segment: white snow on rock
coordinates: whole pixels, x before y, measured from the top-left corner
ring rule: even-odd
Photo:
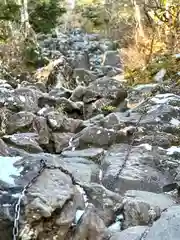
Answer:
[[[179,154],[180,152],[180,147],[175,146],[171,146],[171,147],[167,149],[167,155],[173,155],[173,154],[178,152]]]
[[[174,94],[168,93],[164,93],[166,94],[158,94],[154,97],[151,99],[151,101],[157,104],[159,104],[168,103],[169,101],[176,100],[176,101],[179,100],[180,102],[180,97]]]
[[[14,180],[13,176],[19,176],[21,171],[23,170],[22,166],[21,168],[16,168],[14,165],[15,162],[22,159],[22,157],[4,157],[0,156],[0,180],[9,184],[10,184],[14,185]]]
[[[172,118],[170,122],[171,124],[175,126],[179,126],[180,125],[180,121],[178,119]]]

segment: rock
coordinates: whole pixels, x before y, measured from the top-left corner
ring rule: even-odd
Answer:
[[[96,161],[94,162],[99,162],[99,160],[104,154],[104,150],[101,148],[90,148],[82,150],[68,151],[63,151],[61,155],[65,157],[83,157]]]
[[[101,120],[101,125],[105,128],[111,129],[117,126],[120,128],[125,127],[125,125],[123,121],[124,118],[126,118],[126,115],[121,113],[111,113],[109,114],[104,118]],[[133,123],[133,119],[128,120],[132,123]],[[136,120],[136,117],[135,118]]]
[[[123,228],[127,228],[131,226],[144,225],[148,225],[149,222],[158,219],[160,216],[162,211],[176,204],[175,200],[173,200],[170,196],[163,194],[158,194],[150,192],[130,190],[125,193],[125,196],[123,200],[123,212],[125,220],[123,223]]]
[[[37,117],[35,117],[33,121],[33,128],[38,135],[39,136],[38,141],[39,144],[42,145],[47,145],[49,144],[50,136],[46,118],[39,116]]]
[[[4,141],[12,145],[25,150],[28,152],[33,153],[38,153],[43,151],[41,147],[38,144],[38,135],[35,133],[20,133],[18,134],[8,135],[4,135],[3,138]]]
[[[106,51],[104,55],[103,64],[103,65],[107,65],[120,68],[121,66],[120,55],[118,51]]]
[[[146,237],[146,240],[161,240],[165,239],[172,240],[177,240],[179,239],[180,229],[180,225],[179,227],[180,221],[180,207],[178,206],[172,206],[165,212],[161,215],[161,218],[154,223]]]
[[[57,103],[57,108],[59,107],[61,109],[65,112],[70,113],[76,112],[80,112],[80,109],[77,104],[68,99],[64,98],[60,98]]]
[[[0,189],[1,187],[0,196],[0,231],[1,233],[0,238],[1,240],[5,239],[9,240],[12,239],[13,215],[12,216],[13,210],[12,204],[16,201],[16,197],[13,193],[14,182],[14,178],[19,176],[21,171],[21,169],[17,169],[14,167],[14,163],[22,158],[20,157],[2,157],[1,155],[0,160]],[[12,192],[10,194],[7,190],[12,188]],[[6,169],[6,171],[3,170]]]
[[[21,81],[21,87],[25,87],[30,89],[34,89],[38,91],[40,91],[44,93],[45,93],[47,89],[46,90],[46,86],[42,83],[38,82],[34,83],[33,84],[27,81],[23,81],[22,83]]]
[[[98,100],[93,102],[90,104],[85,104],[84,107],[84,113],[85,119],[88,119],[93,117],[97,115],[105,112],[104,109],[109,107],[106,106],[111,106],[111,101],[106,100],[108,99],[102,98]]]
[[[22,132],[26,130],[31,130],[33,120],[35,116],[33,113],[25,111],[21,111],[17,113],[7,112],[5,121],[6,127],[6,133],[8,134],[12,134],[18,132]]]
[[[141,126],[145,126],[154,131],[158,129],[160,131],[169,132],[167,133],[175,134],[178,128],[180,120],[180,115],[177,107],[178,107],[180,103],[180,97],[174,94],[157,94],[156,96],[152,98],[147,102],[145,102],[140,105],[135,109],[134,108],[133,113],[142,112],[142,111],[148,113],[142,118],[141,122]]]
[[[90,69],[90,65],[88,52],[86,51],[81,54],[77,55],[76,60],[75,68],[76,66],[76,68],[87,69],[87,70]]]
[[[104,186],[109,190],[118,192],[122,194],[128,190],[143,190],[157,193],[162,191],[162,187],[167,183],[168,184],[172,181],[173,175],[175,172],[175,167],[170,175],[168,171],[161,170],[164,169],[163,164],[168,165],[168,161],[166,162],[167,157],[166,153],[161,151],[157,149],[152,155],[152,150],[151,146],[147,145],[141,145],[132,147],[130,154],[126,163],[124,163],[128,149],[128,145],[124,144],[118,144],[113,146],[109,149],[101,163],[103,173],[103,177],[102,181]],[[162,169],[158,167],[157,158],[162,164]],[[121,173],[118,175],[119,171]]]
[[[94,183],[90,183],[92,184],[88,184],[84,185],[84,189],[86,193],[88,200],[88,202],[91,202],[96,208],[96,210],[98,214],[103,220],[106,225],[108,225],[112,223],[115,217],[114,217],[116,212],[122,205],[122,197],[118,194],[110,191],[101,185]]]
[[[55,107],[56,105],[56,100],[52,97],[49,96],[49,95],[45,95],[43,96],[38,99],[38,106],[39,108],[48,107]]]
[[[140,103],[149,95],[156,89],[158,85],[156,84],[139,84],[137,85],[130,90],[128,96],[128,107],[131,108],[132,108]]]
[[[12,90],[14,88],[5,80],[0,79],[0,89],[7,89],[8,91],[8,89]]]
[[[36,233],[36,237],[45,238],[43,237],[48,237],[48,239],[53,239],[53,236],[58,235],[60,236],[64,234],[68,231],[69,226],[73,220],[72,215],[71,218],[66,215],[63,216],[67,210],[64,208],[69,207],[69,214],[73,215],[73,208],[71,200],[73,200],[73,194],[74,192],[72,182],[69,176],[65,175],[65,174],[58,170],[46,171],[39,177],[37,182],[33,186],[27,195],[30,195],[32,199],[28,204],[26,208],[26,215],[29,221],[28,222],[30,225],[32,232]],[[62,214],[58,214],[56,218],[54,219],[55,223],[54,227],[50,230],[49,228],[51,223],[50,218],[54,211],[59,209],[63,209],[66,210]],[[33,222],[39,220],[44,217],[48,220],[42,229],[40,222],[33,228]],[[48,191],[44,184],[40,184],[46,180],[44,179],[48,179]],[[22,229],[21,236],[23,238],[28,229]],[[58,231],[62,224],[62,232]],[[47,231],[45,236],[43,231]],[[66,217],[66,219],[63,218]],[[45,178],[43,179],[40,178]],[[71,210],[70,208],[71,205]],[[30,228],[29,231],[30,233]]]
[[[122,73],[122,70],[112,66],[107,65],[105,66],[100,65],[102,66],[98,66],[94,68],[93,69],[95,73],[96,71],[96,75],[99,77],[105,77],[103,76],[113,77],[115,80],[115,76],[118,74]],[[119,80],[118,78],[117,80]]]
[[[87,146],[106,147],[107,147],[113,144],[116,140],[117,135],[115,131],[113,130],[105,129],[101,127],[97,127],[96,126],[92,127],[88,127],[82,130],[81,132],[74,136],[73,141],[75,146],[76,146],[82,149],[82,148],[86,148]]]
[[[75,133],[81,130],[86,126],[83,125],[83,121],[79,119],[68,118],[62,113],[57,112],[53,111],[55,112],[50,112],[48,115],[48,122],[50,126],[53,130],[57,130],[67,132]]]
[[[30,195],[32,200],[28,204],[26,208],[26,215],[29,221],[28,222],[31,227],[31,231],[33,230],[39,238],[53,239],[55,235],[61,237],[65,236],[69,229],[73,221],[76,212],[76,208],[82,205],[79,201],[79,204],[76,199],[80,195],[72,184],[71,178],[63,173],[59,170],[48,170],[43,173],[39,178],[40,179],[36,183],[31,189],[28,195]],[[36,225],[36,227],[33,227],[33,222],[39,220],[44,217],[47,219],[46,223],[42,229],[39,221],[39,225]],[[44,184],[40,184],[44,182],[43,178],[48,179],[49,183],[48,184],[48,191]],[[51,221],[53,217],[54,225],[50,231]],[[55,216],[52,215],[55,210],[60,213]],[[22,229],[22,238],[25,234],[25,229]],[[43,234],[46,230],[46,235]],[[52,198],[51,194],[54,196]]]
[[[0,106],[3,106],[6,101],[11,95],[11,90],[10,92],[11,88],[10,89],[5,86],[0,86]]]
[[[134,226],[136,227],[131,227],[121,232],[115,233],[110,237],[110,240],[127,240],[131,239],[132,240],[136,240],[141,239],[141,238],[143,234],[147,228],[146,226]]]
[[[162,83],[164,78],[166,74],[166,69],[163,68],[157,73],[156,74],[154,77],[154,81],[157,82]]]
[[[8,156],[9,154],[9,149],[7,145],[6,145],[2,139],[0,139],[0,156]]]
[[[99,114],[95,116],[88,119],[84,121],[84,125],[88,127],[91,127],[95,125],[102,125],[100,123],[103,121],[104,117],[104,115],[103,114]]]
[[[52,140],[54,144],[56,154],[57,153],[61,153],[61,151],[65,148],[69,146],[69,142],[70,140],[73,136],[73,134],[71,133],[58,133],[54,132],[56,133],[52,133]]]
[[[22,224],[20,231],[22,239],[32,236],[39,238],[48,237],[48,239],[53,239],[54,235],[61,236],[62,233],[66,234],[74,220],[76,212],[76,209],[85,207],[84,206],[83,198],[81,198],[81,194],[73,183],[71,177],[57,169],[52,170],[48,169],[43,171],[34,183],[28,190],[26,197],[23,200],[25,204],[25,210],[23,213],[26,218],[25,224]],[[0,192],[1,206],[1,211],[0,213],[1,219],[0,223],[2,228],[2,219],[7,222],[6,228],[8,237],[6,239],[12,239],[12,225],[13,215],[12,215],[14,207],[6,204],[15,202],[19,192],[25,184],[36,175],[40,166],[38,162],[43,156],[43,155],[38,157],[35,153],[34,158],[29,156],[23,157],[1,157],[0,160],[0,177],[1,189],[4,190]],[[50,160],[50,155],[44,155],[44,160],[45,159],[49,159],[49,164],[53,164],[57,165],[53,156]],[[41,221],[46,217],[46,223],[41,228]],[[54,223],[52,228],[50,231],[51,222],[52,218]],[[1,170],[5,167],[7,168],[6,172]],[[48,178],[48,186],[44,184]],[[55,211],[57,214],[53,215]],[[43,233],[46,232],[46,236]],[[35,221],[37,224],[34,225]]]
[[[153,142],[153,145],[158,146],[164,148],[168,148],[172,146],[174,143],[174,145],[178,145],[179,141],[178,136],[176,136],[170,133],[160,132],[157,133],[159,134],[155,136],[154,133],[154,131],[148,131],[140,134],[137,133],[136,135],[135,144],[133,145],[143,144],[147,144],[151,145]]]
[[[121,102],[127,97],[127,93],[126,91],[120,82],[111,78],[107,77],[102,78],[98,79],[89,85],[88,88],[89,89],[92,91],[98,92],[98,94],[102,97],[107,98],[113,100],[112,106],[117,105]]]
[[[87,86],[97,78],[95,74],[96,73],[94,73],[91,71],[87,70],[83,68],[75,68],[73,74],[73,78],[74,78],[77,85],[82,85]]]
[[[100,47],[102,51],[102,52],[109,51],[116,49],[117,49],[117,45],[116,42],[112,42],[111,40],[107,39],[102,39],[98,42],[100,43]]]
[[[44,173],[39,177],[37,182],[31,187],[31,189],[28,194],[32,196],[32,198],[26,209],[26,214],[31,216],[28,217],[31,219],[37,220],[41,217],[50,217],[53,212],[56,208],[60,208],[60,210],[69,198],[70,200],[73,194],[73,187],[72,182],[69,176],[66,175],[59,170],[47,170],[49,171],[44,171]],[[48,186],[49,190],[48,192],[44,185],[45,179],[48,179]],[[46,200],[46,203],[43,203],[42,198],[43,196]],[[58,185],[61,189],[61,192],[59,192],[58,187]],[[30,214],[32,214],[33,211],[33,216]]]
[[[44,107],[37,112],[37,115],[40,116],[47,117],[49,113],[55,110],[54,107],[50,107],[46,106],[47,107]]]
[[[14,207],[25,185],[30,186],[21,200],[21,209],[19,221],[20,238],[24,240],[30,239],[39,240],[82,240],[86,239],[90,240],[143,239],[143,233],[148,233],[151,239],[155,240],[164,239],[177,239],[173,231],[177,227],[179,210],[170,210],[178,200],[178,191],[180,172],[179,156],[180,152],[179,146],[180,106],[179,87],[177,82],[165,81],[161,84],[142,84],[129,88],[123,74],[121,61],[117,48],[117,44],[108,39],[104,39],[99,36],[86,33],[80,29],[74,29],[63,32],[58,27],[50,34],[38,36],[42,55],[48,59],[48,64],[44,67],[38,69],[35,74],[23,73],[15,77],[2,65],[0,69],[0,74],[5,80],[0,80],[0,156],[0,240],[12,240],[13,222],[15,214]],[[168,189],[176,189],[167,194],[161,192]],[[154,221],[152,228],[145,226]],[[158,80],[162,80],[157,73]]]
[[[70,100],[75,102],[80,101],[82,101],[85,93],[86,91],[86,87],[82,86],[77,86],[72,93],[71,98],[70,96]]]
[[[65,117],[63,122],[62,125],[62,129],[65,133],[66,132],[76,133],[80,131],[85,127],[83,123],[83,120],[70,118]]]
[[[102,97],[101,96],[97,91],[93,91],[88,88],[87,88],[84,94],[83,98],[83,102],[86,104],[94,103],[99,100],[101,100]]]
[[[98,216],[93,206],[89,204],[89,205],[86,210],[82,217],[81,223],[78,226],[75,231],[75,233],[72,239],[77,240],[82,240],[88,238],[89,240],[93,240],[95,239],[99,240],[103,240],[104,237],[106,232],[106,228],[104,223],[102,219]]]
[[[52,111],[47,114],[47,118],[49,126],[53,129],[60,129],[62,126],[63,122],[65,118],[64,114],[62,112],[58,112]]]
[[[99,165],[94,163],[92,160],[89,160],[85,158],[79,157],[71,157],[69,158],[63,158],[63,166],[71,172],[76,180],[78,182],[83,186],[92,182],[99,182]]]
[[[64,64],[64,60],[61,56],[60,58],[53,61],[50,61],[48,65],[39,69],[35,72],[34,77],[39,83],[43,83],[46,87],[51,84],[55,84],[57,81],[62,84],[65,80],[62,74],[59,74],[62,76],[58,76],[57,70]]]
[[[20,88],[11,91],[11,96],[6,99],[6,104],[7,108],[13,111],[29,111],[33,113],[37,112],[39,108],[38,107],[38,100],[42,95],[42,93],[40,91],[34,90],[27,88]]]
[[[50,97],[52,97],[57,100],[62,97],[64,97],[68,99],[71,95],[72,93],[72,91],[63,87],[59,88],[55,88],[53,89],[48,93]]]

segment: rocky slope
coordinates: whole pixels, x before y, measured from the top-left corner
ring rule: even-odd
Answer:
[[[118,240],[160,240],[164,239],[173,240],[179,239],[180,229],[180,207],[178,203],[178,194],[174,191],[163,193],[163,186],[166,192],[178,187],[180,165],[179,156],[180,97],[176,93],[175,88],[171,89],[165,84],[141,85],[129,90],[125,87],[119,55],[116,49],[116,44],[95,34],[88,35],[77,29],[64,35],[62,33],[38,37],[45,55],[54,60],[45,68],[40,69],[31,79],[0,79],[0,124],[1,128],[0,151],[0,240],[18,239],[15,235],[19,235],[22,240],[36,239],[41,240],[64,240],[68,239],[77,240],[99,240],[103,239]],[[16,203],[21,200],[20,208]]]

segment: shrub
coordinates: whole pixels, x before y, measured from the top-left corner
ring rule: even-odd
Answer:
[[[35,31],[38,32],[48,33],[53,28],[57,25],[59,17],[64,13],[66,12],[65,8],[62,5],[63,0],[62,2],[61,0],[61,5],[59,0],[44,0],[40,1],[32,0],[29,3],[29,15],[30,23]]]

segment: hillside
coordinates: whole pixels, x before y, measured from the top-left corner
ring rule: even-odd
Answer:
[[[80,27],[74,20],[80,10],[84,20],[84,12],[91,13],[88,8],[102,6],[94,2],[77,3],[73,10],[64,5],[54,5],[42,2],[28,2],[28,18],[29,30],[13,30],[14,35],[4,37],[0,44],[0,152],[0,240],[122,240],[178,240],[180,233],[179,223],[180,217],[179,193],[180,115],[180,62],[179,33],[176,34],[174,49],[170,49],[170,43],[163,44],[156,36],[148,41],[137,39],[138,43],[134,40],[120,39],[104,31],[104,22],[87,29],[82,23]],[[50,6],[54,6],[61,18],[54,22],[55,28],[44,23]],[[6,20],[3,19],[3,24],[15,24],[6,14]],[[64,22],[68,15],[73,17],[66,26]],[[41,14],[42,18],[35,19],[36,13]],[[18,12],[20,7],[12,4]],[[127,13],[135,8],[129,6]],[[93,15],[99,14],[99,7]],[[30,8],[34,14],[31,19]],[[14,20],[15,10],[12,15]],[[46,14],[42,14],[42,8]]]

